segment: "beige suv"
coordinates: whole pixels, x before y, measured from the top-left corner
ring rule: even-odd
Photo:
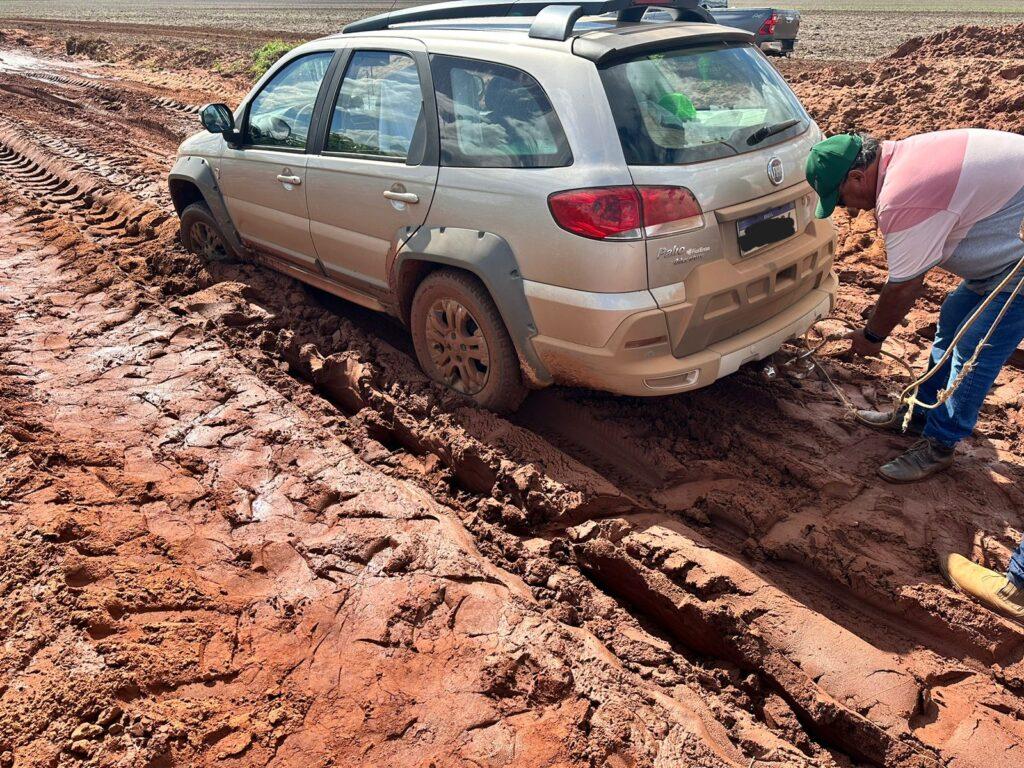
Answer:
[[[416,7],[355,22],[342,33],[294,49],[261,79],[234,113],[222,104],[207,105],[201,113],[206,132],[183,142],[169,180],[185,246],[213,257],[246,256],[364,306],[395,315],[410,327],[419,361],[428,375],[494,410],[514,410],[529,389],[561,382],[643,397],[696,389],[768,355],[831,310],[837,281],[831,271],[834,238],[830,223],[813,219],[815,196],[804,177],[804,160],[820,132],[785,83],[744,32],[715,25],[694,0],[658,3],[676,19],[661,24],[642,21],[646,5],[622,0],[562,4],[531,0],[482,0]]]

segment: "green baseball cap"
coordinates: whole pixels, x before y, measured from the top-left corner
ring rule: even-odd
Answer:
[[[853,134],[840,134],[828,138],[813,146],[806,163],[806,173],[807,181],[817,193],[820,198],[814,215],[820,219],[829,217],[837,206],[840,188],[861,150],[863,142],[860,136]]]

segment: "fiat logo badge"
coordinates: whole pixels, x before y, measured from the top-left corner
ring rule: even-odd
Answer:
[[[783,164],[780,158],[776,157],[772,157],[768,162],[767,167],[767,174],[769,179],[773,185],[778,186],[782,184],[784,180],[784,171]]]

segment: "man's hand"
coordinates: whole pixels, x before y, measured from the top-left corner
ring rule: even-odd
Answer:
[[[924,274],[911,280],[896,283],[888,282],[883,288],[868,323],[873,334],[878,337],[887,337],[896,325],[905,319],[918,298],[924,293]],[[851,341],[851,348],[846,356],[876,356],[880,353],[882,344],[869,341],[861,329],[844,336]]]
[[[848,334],[843,338],[851,340],[851,347],[847,354],[848,356],[871,357],[878,356],[882,348],[882,343],[875,343],[867,339],[862,328]]]

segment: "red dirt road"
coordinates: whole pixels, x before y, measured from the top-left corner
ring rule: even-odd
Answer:
[[[649,402],[566,388],[534,393],[513,420],[473,409],[423,379],[402,328],[251,264],[207,264],[181,249],[163,179],[178,140],[196,127],[191,105],[241,91],[243,83],[190,65],[153,70],[120,53],[113,67],[57,57],[61,39],[8,30],[0,57],[0,637],[0,766],[533,766],[979,766],[1019,766],[1024,749],[1024,630],[989,613],[942,584],[935,552],[949,546],[1001,568],[1024,528],[1024,373],[1011,367],[1001,375],[977,429],[950,474],[913,489],[887,486],[873,468],[909,443],[850,423],[826,386],[817,380],[767,382],[750,370],[694,394]],[[883,247],[868,216],[840,224],[840,317],[858,319],[885,278]],[[853,103],[863,71],[833,68],[815,77],[792,61],[783,66],[823,125]],[[883,403],[897,373],[883,364],[827,362],[852,400]],[[893,344],[918,364],[925,358],[938,302],[953,282],[940,276]],[[958,66],[938,39],[910,54],[949,88]],[[935,91],[895,89],[899,108],[914,127]],[[1005,72],[1024,56],[1008,34],[1004,48],[988,54]],[[1019,87],[1005,78],[978,102],[978,115]],[[900,132],[895,110],[869,126],[891,136]],[[871,66],[870,98],[884,98],[880,62]]]
[[[262,383],[195,319],[181,318],[131,284],[85,291],[59,253],[17,224],[28,212],[12,206],[0,220],[4,341],[4,569],[5,631],[3,714],[16,765],[39,765],[95,755],[106,765],[160,764],[161,755],[200,753],[217,760],[298,765],[355,765],[371,752],[377,765],[564,763],[583,746],[578,725],[593,714],[585,692],[607,701],[623,725],[656,721],[685,741],[690,726],[668,706],[631,701],[627,674],[589,634],[547,618],[522,581],[487,562],[455,515],[416,487],[375,472],[319,424],[324,410],[309,413]]]

